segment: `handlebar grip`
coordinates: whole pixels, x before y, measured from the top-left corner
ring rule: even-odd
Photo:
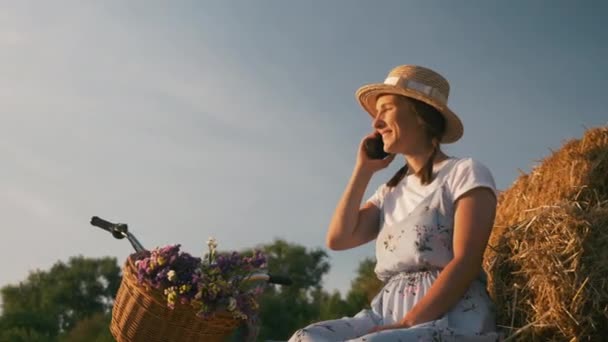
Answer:
[[[96,226],[103,229],[107,230],[111,230],[112,228],[116,226],[116,224],[110,222],[100,218],[96,216],[93,216],[91,219],[91,225]]]
[[[268,282],[273,284],[286,285],[290,285],[293,283],[291,279],[290,278],[286,276],[276,275],[269,275],[269,279]]]

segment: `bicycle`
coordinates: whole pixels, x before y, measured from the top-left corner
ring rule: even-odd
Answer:
[[[130,243],[136,253],[141,253],[147,251],[137,238],[129,231],[127,223],[115,223],[93,216],[91,219],[90,224],[111,233],[114,238],[118,239],[122,239],[126,238]],[[292,282],[290,278],[283,276],[270,274],[266,271],[262,270],[258,270],[247,277],[244,281],[252,288],[262,288],[270,284],[284,285],[285,286],[291,285]],[[256,341],[259,330],[259,324],[253,324],[248,321],[236,328],[228,341],[250,342],[251,341]]]

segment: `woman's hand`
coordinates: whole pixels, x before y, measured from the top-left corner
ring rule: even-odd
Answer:
[[[381,160],[377,159],[371,159],[367,154],[365,148],[365,144],[366,140],[376,138],[376,132],[373,132],[363,138],[360,143],[357,157],[356,168],[372,173],[374,173],[385,168],[392,162],[396,155],[391,154],[387,157]]]

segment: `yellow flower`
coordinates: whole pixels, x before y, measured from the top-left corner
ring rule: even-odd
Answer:
[[[174,305],[177,298],[177,294],[175,291],[175,287],[171,287],[167,289],[164,292],[167,298],[167,303],[171,306],[173,306]]]
[[[176,279],[176,272],[173,270],[171,270],[167,273],[167,277],[169,281],[175,281]]]
[[[181,285],[179,289],[179,293],[182,294],[187,292],[190,291],[191,287],[191,285],[187,284],[183,284],[185,285]]]

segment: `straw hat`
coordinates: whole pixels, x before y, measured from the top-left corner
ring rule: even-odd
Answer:
[[[441,143],[451,143],[456,141],[462,137],[463,133],[463,126],[458,116],[447,107],[450,86],[447,80],[439,74],[432,70],[424,67],[413,65],[403,65],[396,67],[390,71],[384,83],[378,83],[366,85],[357,90],[356,97],[363,108],[374,118],[376,114],[376,103],[377,97],[381,94],[393,94],[406,96],[426,103],[432,106],[440,112],[444,117],[446,121],[446,130],[444,135],[441,140]]]

